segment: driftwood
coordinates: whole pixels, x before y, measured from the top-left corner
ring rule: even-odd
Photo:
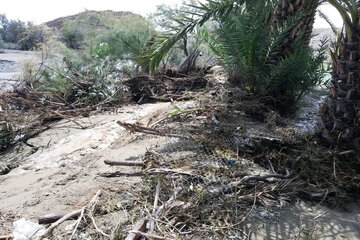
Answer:
[[[148,221],[147,219],[139,219],[135,224],[132,231],[130,231],[128,235],[125,239],[126,240],[138,240],[142,235],[138,233],[140,232],[144,232],[146,229],[146,225]]]
[[[114,166],[142,166],[145,164],[142,162],[138,162],[122,161],[116,161],[106,160],[103,162],[107,165]]]
[[[145,237],[146,239],[161,240],[167,240],[168,238],[153,234],[149,233],[145,233],[140,231],[131,231],[130,233],[136,234],[137,236],[141,237]]]
[[[53,223],[57,221],[67,215],[65,214],[47,214],[49,215],[39,216],[38,219],[38,223],[41,224],[49,224]],[[68,220],[74,220],[78,218],[80,214],[80,211],[79,214],[76,215],[76,214],[71,217],[73,218],[68,218]]]
[[[181,187],[177,187],[175,190],[173,195],[162,205],[158,208],[157,209],[154,215],[155,215],[155,218],[158,219],[164,211],[165,210],[175,201],[176,197],[183,189]]]
[[[204,77],[200,76],[193,77],[182,74],[176,71],[168,74],[168,70],[162,77],[162,79],[154,79],[147,75],[143,75],[137,76],[124,82],[124,84],[128,87],[130,91],[132,96],[132,100],[140,104],[150,100],[165,101],[171,101],[171,99],[177,100],[183,97],[184,93],[191,91],[195,91],[206,88],[208,81]]]
[[[111,172],[99,173],[98,175],[102,177],[108,178],[121,177],[139,177],[144,176],[144,172],[125,173],[120,171],[115,171],[117,172]]]
[[[12,240],[13,239],[13,235],[9,234],[11,235],[4,235],[0,236],[0,240]]]
[[[201,53],[200,51],[196,49],[196,50],[191,53],[188,57],[180,66],[178,70],[179,73],[183,74],[187,74],[195,69],[196,61],[198,57],[199,57]]]
[[[117,123],[128,131],[132,133],[138,132],[148,134],[160,136],[172,137],[177,138],[188,139],[192,139],[190,138],[192,137],[183,135],[170,133],[166,133],[162,131],[155,129],[139,126],[135,124],[131,124],[119,121]]]
[[[80,209],[75,211],[74,211],[64,216],[57,221],[50,225],[51,226],[44,231],[41,235],[37,236],[37,238],[35,239],[39,240],[43,239],[49,236],[53,231],[56,228],[61,224],[66,221],[74,218],[75,217],[80,215],[82,211],[82,209]]]
[[[61,119],[65,119],[72,122],[76,125],[80,127],[81,129],[85,129],[88,128],[84,126],[79,123],[71,118],[60,113],[56,111],[50,110],[50,112],[54,114],[56,116],[60,117]]]
[[[180,187],[176,188],[173,195],[163,204],[159,207],[157,209],[158,199],[159,201],[160,187],[160,182],[158,182],[156,189],[154,204],[154,206],[152,214],[154,218],[155,219],[150,221],[147,219],[141,219],[137,221],[132,231],[131,230],[125,240],[137,240],[141,237],[145,237],[147,239],[165,240],[168,239],[168,238],[153,234],[154,226],[151,225],[155,224],[155,220],[159,218],[168,207],[175,201],[176,197],[183,189]],[[150,226],[150,233],[146,233],[146,227],[149,222]]]
[[[156,187],[156,189],[153,208],[152,214],[155,216],[158,206],[159,197],[160,193],[160,189],[161,185],[159,180]],[[150,228],[149,232],[152,233],[154,232],[155,228],[155,223],[154,219],[151,219],[150,222]]]
[[[173,169],[163,168],[153,168],[145,171],[145,174],[149,175],[164,174],[176,174],[192,176],[196,176],[196,175],[192,169],[177,168]]]
[[[274,183],[275,181],[276,180],[271,181],[267,179],[271,178],[285,180],[290,180],[292,177],[289,171],[288,172],[287,170],[286,175],[273,174],[263,175],[258,175],[246,176],[241,179],[242,180],[231,182],[226,185],[216,189],[211,192],[208,197],[211,198],[215,198],[225,194],[233,193],[237,190],[239,186],[243,185],[244,186],[249,186],[253,187],[256,185],[252,183],[248,183],[251,181],[255,181],[269,183]]]
[[[272,182],[268,180],[269,178],[280,179],[290,179],[292,177],[289,171],[287,169],[286,171],[286,175],[274,174],[263,175],[251,176],[246,176],[242,178],[240,182],[243,184],[248,182],[251,181],[255,181]]]
[[[106,234],[98,228],[92,216],[95,210],[96,205],[101,194],[101,190],[98,190],[97,192],[87,206],[85,206],[81,209],[81,213],[78,219],[75,223],[75,226],[71,235],[70,238],[71,239],[74,237],[77,230],[81,222],[85,215],[85,211],[86,213],[86,215],[91,219],[94,226],[97,232],[98,232],[105,236],[109,236]]]
[[[201,176],[195,174],[193,170],[191,169],[175,168],[177,169],[157,168],[154,168],[143,171],[142,171],[131,173],[126,173],[118,171],[117,172],[107,173],[100,173],[99,176],[104,177],[110,178],[113,177],[120,177],[124,176],[131,177],[136,177],[149,175],[168,174],[175,174],[191,176],[202,178]]]
[[[101,193],[100,189],[94,196],[87,206],[84,207],[78,210],[76,210],[64,216],[55,222],[50,225],[43,233],[38,236],[37,236],[36,240],[41,240],[51,235],[54,229],[58,227],[59,225],[68,220],[72,219],[77,216],[80,216],[77,221],[76,226],[73,232],[72,237],[74,233],[82,218],[84,214],[85,209],[88,208],[91,213],[94,209],[94,206],[98,199],[101,194]]]

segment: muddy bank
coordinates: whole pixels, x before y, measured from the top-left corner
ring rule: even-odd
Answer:
[[[1,197],[0,206],[0,235],[12,233],[12,221],[23,217],[36,221],[37,216],[52,213],[65,213],[78,208],[90,198],[99,189],[105,190],[111,204],[116,203],[118,196],[117,192],[130,191],[133,186],[141,181],[141,177],[123,177],[108,179],[98,175],[119,170],[129,173],[137,170],[130,167],[111,167],[104,164],[104,160],[122,161],[134,161],[144,154],[146,150],[162,142],[162,137],[148,138],[138,138],[128,133],[115,122],[119,120],[133,123],[137,122],[147,124],[170,112],[172,107],[170,103],[161,103],[157,104],[133,105],[118,109],[115,113],[102,114],[75,120],[88,128],[84,130],[79,128],[75,123],[64,120],[51,125],[50,129],[31,139],[27,143],[34,153],[30,152],[21,159],[21,153],[11,153],[1,156],[1,161],[17,161],[18,166],[7,174],[0,177],[0,193]],[[121,217],[123,213],[109,215],[108,224],[109,231],[113,230],[117,218]]]

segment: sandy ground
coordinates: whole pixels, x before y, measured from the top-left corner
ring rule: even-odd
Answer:
[[[106,114],[75,120],[81,124],[89,128],[85,130],[79,129],[73,122],[61,121],[53,125],[51,129],[28,141],[32,145],[38,147],[38,151],[22,160],[20,166],[6,175],[0,177],[0,235],[12,232],[11,221],[23,217],[36,221],[36,216],[52,213],[60,213],[72,211],[82,206],[100,189],[110,192],[115,202],[117,191],[128,191],[135,184],[142,180],[138,177],[121,177],[108,179],[98,175],[102,173],[118,171],[130,173],[138,170],[131,167],[111,167],[104,164],[104,160],[117,160],[132,161],[136,160],[145,153],[146,149],[161,143],[162,137],[139,139],[128,133],[115,122],[119,120],[131,123],[137,122],[146,124],[152,119],[167,113],[171,110],[171,103],[152,104],[127,106],[112,114]]]
[[[39,64],[41,61],[41,53],[39,52],[24,51],[12,50],[1,50],[0,55],[0,89],[7,90],[12,90],[11,84],[12,85],[19,81],[22,69],[22,65],[25,61],[29,61],[35,64]]]

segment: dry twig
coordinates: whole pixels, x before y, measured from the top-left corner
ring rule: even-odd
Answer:
[[[118,121],[117,123],[121,126],[125,128],[127,130],[132,133],[137,132],[154,135],[161,136],[171,137],[178,138],[187,139],[191,139],[191,137],[189,136],[171,133],[166,133],[159,130],[145,127],[139,126],[135,124],[123,123],[125,122]]]
[[[71,236],[70,239],[73,237],[84,215],[86,209],[89,209],[91,213],[93,211],[95,206],[94,206],[98,200],[99,196],[101,195],[101,191],[99,190],[94,196],[87,206],[80,209],[72,212],[64,216],[60,219],[54,223],[48,228],[40,235],[35,239],[40,240],[48,237],[53,231],[56,228],[61,224],[66,221],[75,217],[76,216],[80,216],[75,224],[75,227]]]
[[[142,162],[138,162],[122,161],[114,161],[106,160],[103,162],[107,165],[114,166],[142,166],[145,164]]]
[[[144,232],[146,229],[146,225],[148,221],[147,219],[139,219],[135,224],[132,231],[131,230],[125,239],[126,240],[138,240],[141,236],[140,232]]]

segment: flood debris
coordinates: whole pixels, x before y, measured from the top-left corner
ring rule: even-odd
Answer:
[[[203,90],[207,87],[208,81],[204,76],[200,75],[181,75],[179,76],[177,72],[170,71],[172,72],[166,72],[165,74],[156,76],[155,78],[147,75],[143,75],[137,76],[126,81],[123,83],[129,88],[132,98],[136,102],[141,103],[159,101],[166,101],[185,100],[193,98],[189,93],[198,91]]]
[[[74,211],[63,216],[59,219],[51,224],[47,229],[36,237],[36,240],[40,240],[49,237],[52,233],[59,225],[65,221],[78,217],[74,224],[72,226],[72,232],[70,238],[71,239],[73,238],[76,233],[78,229],[80,224],[87,218],[90,219],[97,232],[104,236],[108,237],[110,235],[108,235],[98,228],[96,224],[93,216],[95,212],[96,204],[98,203],[100,195],[101,195],[101,191],[99,190],[93,197],[89,203],[87,205],[80,209]]]
[[[120,106],[129,102],[126,98],[116,96],[112,96],[98,103],[91,105],[87,105],[77,101],[69,101],[53,92],[45,92],[34,89],[32,85],[26,82],[20,82],[16,87],[13,92],[0,92],[0,108],[1,112],[0,119],[0,152],[19,142],[23,142],[48,128],[50,123],[63,119],[70,121],[82,129],[87,128],[75,120],[74,117],[83,116],[87,116],[91,113],[113,110]],[[159,75],[155,79],[148,75],[141,75],[122,82],[129,90],[133,100],[138,103],[144,103],[150,101],[163,101],[188,100],[193,98],[193,92],[206,89],[207,81],[202,75],[184,75],[175,78],[164,75]],[[87,86],[91,83],[83,83]],[[81,84],[77,82],[76,85]]]
[[[168,137],[168,143],[150,150],[142,156],[141,165],[133,166],[143,168],[135,173],[141,174],[143,180],[138,198],[143,205],[134,207],[130,212],[142,222],[141,231],[136,228],[137,224],[130,226],[120,226],[119,231],[119,238],[127,236],[130,240],[142,237],[158,239],[190,239],[197,238],[218,239],[236,235],[248,238],[252,232],[245,226],[249,219],[256,217],[256,208],[262,208],[272,211],[279,211],[300,199],[318,202],[332,206],[340,203],[345,196],[351,195],[351,188],[355,189],[359,181],[348,183],[349,176],[355,179],[357,174],[355,170],[351,173],[347,166],[340,165],[340,157],[356,154],[348,151],[338,154],[322,147],[317,142],[316,136],[302,135],[278,118],[274,119],[268,114],[263,115],[268,119],[256,120],[246,113],[247,100],[242,100],[227,108],[216,107],[209,111],[192,112],[163,120],[156,129],[146,128],[135,124],[121,125],[133,134],[137,133]],[[162,133],[171,131],[189,138],[173,138]],[[164,209],[158,216],[154,210],[160,199],[165,203],[156,209]],[[122,176],[126,173],[113,169],[113,177]],[[351,167],[360,167],[353,161]],[[217,123],[212,120],[216,115]],[[246,121],[242,125],[241,120]]]
[[[354,151],[343,151],[339,152],[323,147],[316,135],[301,134],[279,115],[275,113],[258,99],[222,85],[206,92],[206,81],[200,80],[193,81],[195,77],[166,76],[162,77],[172,83],[165,87],[166,81],[158,81],[149,76],[141,76],[128,82],[135,103],[144,103],[150,99],[160,101],[166,98],[181,100],[180,96],[195,94],[199,97],[195,107],[182,108],[175,105],[174,110],[156,118],[154,122],[134,123],[114,120],[115,127],[124,128],[132,138],[163,138],[162,144],[155,146],[133,159],[108,160],[106,156],[100,162],[107,170],[95,174],[95,178],[101,178],[113,184],[119,177],[136,178],[141,177],[141,182],[134,186],[121,201],[109,204],[99,201],[100,193],[95,195],[92,201],[81,208],[66,214],[52,214],[39,217],[39,224],[51,224],[39,239],[51,237],[54,231],[67,232],[61,227],[63,222],[72,220],[69,236],[76,239],[82,233],[96,234],[99,239],[191,239],[225,239],[230,236],[251,237],[251,231],[247,227],[248,219],[261,218],[259,212],[264,211],[277,212],[301,199],[334,206],[358,191],[359,181],[356,173],[359,168],[358,153]],[[27,97],[14,92],[8,99],[8,104],[22,103],[35,117],[29,119],[39,127],[46,123],[60,119],[71,121],[73,126],[82,131],[88,128],[74,117],[92,111],[111,109],[114,105],[108,103],[91,108],[79,108],[50,103],[42,104],[36,94],[32,93]],[[105,229],[97,223],[102,214],[108,216],[109,212],[124,212],[126,216],[112,229]],[[6,109],[10,113],[16,113],[17,109]],[[34,128],[26,136],[34,134]],[[97,208],[101,208],[101,214],[97,214]]]
[[[120,121],[116,122],[121,126],[125,128],[127,130],[133,133],[138,132],[144,133],[147,134],[162,136],[178,138],[189,139],[192,137],[184,135],[172,133],[168,133],[159,130],[146,127],[138,126],[140,125],[125,123]]]

